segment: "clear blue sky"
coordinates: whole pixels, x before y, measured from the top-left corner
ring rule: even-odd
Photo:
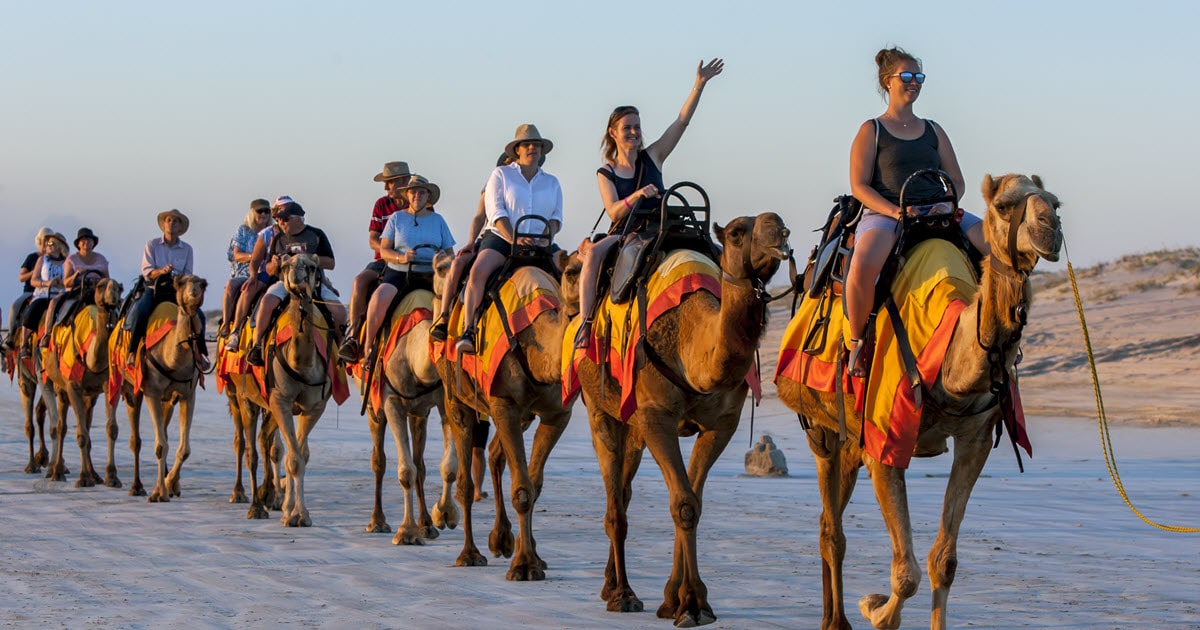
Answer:
[[[307,209],[309,222],[328,231],[339,263],[333,281],[347,296],[352,275],[369,259],[365,224],[382,187],[371,178],[387,160],[404,160],[443,188],[439,206],[460,242],[490,168],[518,124],[532,121],[556,144],[545,167],[561,179],[567,205],[562,244],[570,249],[590,229],[601,208],[594,175],[607,113],[618,104],[639,105],[647,135],[657,137],[678,111],[692,83],[697,60],[722,56],[727,70],[709,85],[690,128],[665,166],[666,181],[697,181],[710,192],[717,221],[766,210],[778,211],[794,230],[793,247],[805,254],[833,196],[847,191],[848,150],[857,125],[885,108],[875,88],[873,54],[882,46],[899,44],[922,59],[929,78],[915,112],[943,124],[955,145],[969,186],[963,206],[980,212],[979,183],[984,173],[1037,172],[1061,199],[1068,246],[1075,264],[1092,264],[1132,252],[1196,244],[1200,219],[1183,198],[1197,161],[1195,29],[1200,12],[1193,3],[942,2],[523,2],[4,2],[0,8],[0,217],[0,268],[14,277],[38,227],[46,224],[72,237],[81,224],[94,228],[119,280],[135,277],[142,245],[156,235],[155,214],[175,206],[190,215],[198,272],[219,286],[228,276],[225,247],[253,198],[290,194]],[[210,291],[208,307],[219,304],[219,291]]]

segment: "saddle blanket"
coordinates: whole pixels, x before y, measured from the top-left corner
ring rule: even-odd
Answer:
[[[433,295],[430,291],[421,289],[412,291],[405,295],[393,310],[388,321],[380,330],[384,334],[382,351],[378,355],[374,368],[375,376],[371,384],[370,403],[377,417],[382,415],[382,387],[383,379],[379,377],[386,366],[387,360],[396,349],[401,339],[406,335],[421,321],[432,321]],[[362,367],[365,359],[348,368],[360,381],[363,377]]]

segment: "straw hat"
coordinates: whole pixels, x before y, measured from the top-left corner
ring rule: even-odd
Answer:
[[[169,216],[177,218],[182,223],[182,228],[179,234],[181,235],[187,232],[190,226],[190,221],[186,215],[185,215],[177,209],[171,209],[171,210],[160,212],[157,217],[158,225],[160,229],[165,231],[164,226],[165,219]]]
[[[522,124],[516,130],[514,139],[505,146],[505,153],[514,160],[517,160],[516,146],[522,142],[531,141],[537,141],[542,143],[542,155],[548,154],[553,149],[553,143],[549,140],[541,136],[535,125],[531,124]]]
[[[81,227],[78,231],[75,239],[74,244],[77,249],[79,248],[79,241],[83,239],[92,239],[94,248],[98,243],[98,238],[90,228],[86,227]]]
[[[432,206],[440,199],[440,189],[436,184],[430,183],[428,179],[420,175],[413,174],[406,185],[399,190],[405,191],[416,188],[423,188],[429,192],[429,198],[427,206]]]
[[[412,174],[407,163],[402,161],[390,162],[385,164],[382,171],[373,178],[375,182],[384,182],[395,179],[410,177]]]
[[[35,236],[35,245],[38,250],[40,250],[46,237],[51,235],[55,232],[51,228],[47,227],[43,227],[38,230]]]

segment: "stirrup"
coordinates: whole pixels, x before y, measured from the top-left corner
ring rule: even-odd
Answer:
[[[461,354],[473,355],[476,354],[475,335],[475,331],[474,327],[468,327],[461,335],[456,345],[456,351]]]
[[[237,331],[230,333],[230,334],[224,347],[226,351],[235,352],[240,348],[240,335]]]
[[[340,358],[347,363],[353,363],[362,359],[362,350],[356,337],[348,336],[341,345],[338,353]]]
[[[448,337],[448,326],[444,318],[439,317],[429,331],[429,338],[437,342],[445,342]]]
[[[580,350],[584,350],[590,345],[592,336],[592,320],[589,318],[582,321],[574,340],[574,348]]]
[[[866,375],[869,358],[864,352],[866,346],[865,339],[861,339],[851,338],[850,340],[853,345],[847,364],[847,372],[849,376],[863,379]]]

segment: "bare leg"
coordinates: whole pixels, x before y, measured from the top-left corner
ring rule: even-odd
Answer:
[[[233,278],[226,283],[222,298],[222,311],[221,328],[218,333],[219,336],[227,334],[233,330],[233,318],[237,303],[241,293],[241,289],[244,285],[247,279],[245,278]]]
[[[280,303],[281,299],[268,293],[264,295],[255,318],[254,341],[253,346],[260,348],[270,322],[271,314]]]
[[[363,314],[372,291],[372,284],[379,280],[380,274],[370,268],[365,268],[356,275],[353,283],[350,301],[349,318],[353,325],[353,329],[349,332],[356,337],[363,322]]]
[[[373,293],[367,306],[366,325],[366,333],[363,356],[369,359],[375,350],[375,342],[387,310],[398,290],[395,286],[387,283],[380,283]]]
[[[466,320],[465,329],[473,329],[476,323],[475,314],[483,300],[486,284],[492,275],[503,265],[506,256],[494,250],[481,250],[478,255],[475,263],[470,271],[465,292],[464,305]]]
[[[446,285],[446,293],[443,297],[440,310],[435,320],[440,321],[447,321],[450,313],[457,300],[457,288],[464,274],[475,258],[475,252],[463,250],[452,261]]]

